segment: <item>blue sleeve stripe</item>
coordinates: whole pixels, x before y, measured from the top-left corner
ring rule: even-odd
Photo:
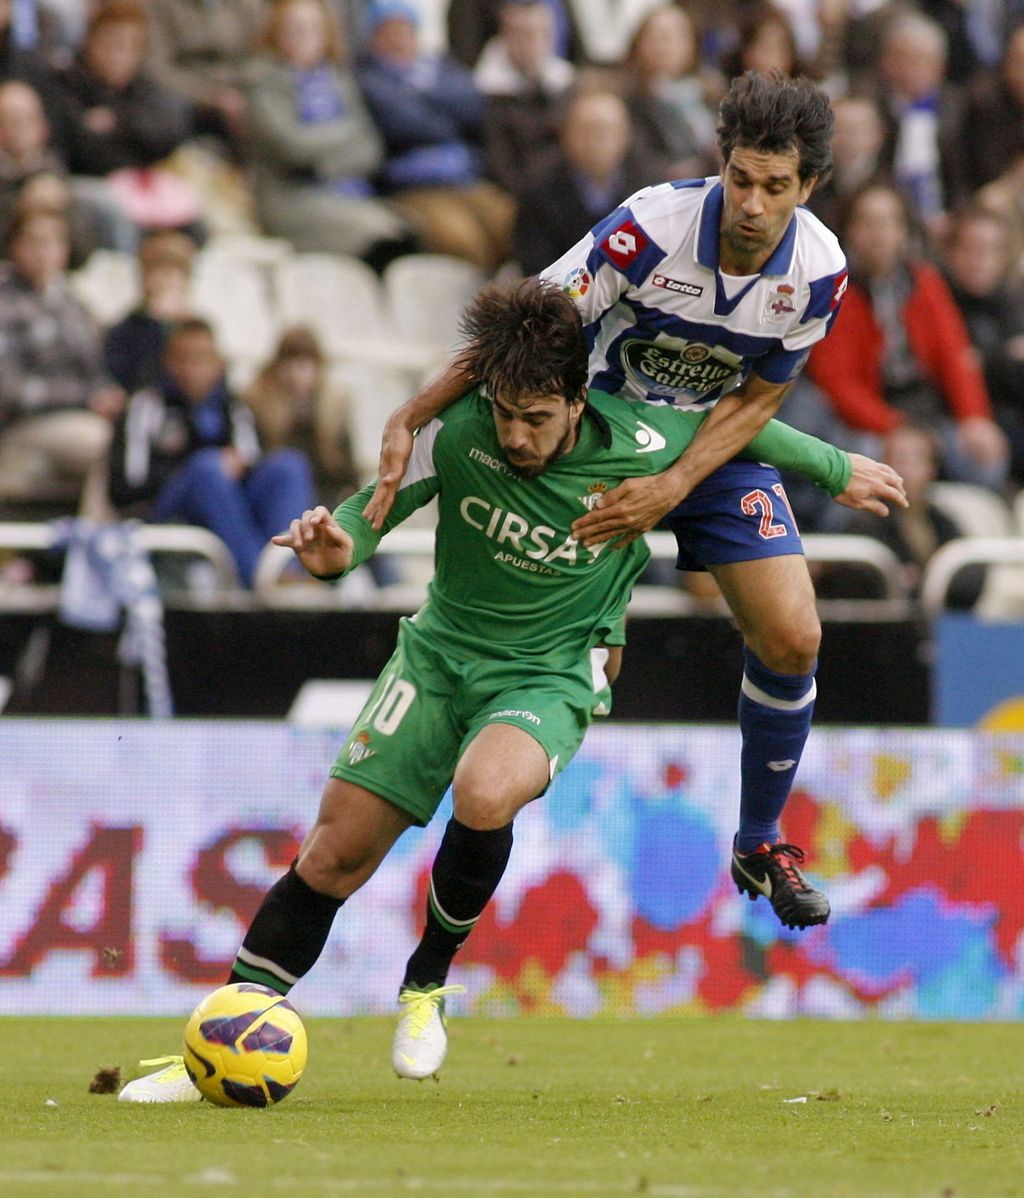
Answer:
[[[791,382],[801,371],[809,355],[809,350],[790,351],[778,350],[754,361],[751,365],[755,373],[767,382],[779,384]]]
[[[846,272],[845,268],[835,274],[829,275],[811,282],[809,286],[810,296],[800,323],[805,323],[812,319],[819,319],[827,317],[830,311],[838,284]]]

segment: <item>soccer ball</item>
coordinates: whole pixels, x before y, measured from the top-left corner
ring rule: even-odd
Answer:
[[[190,1078],[206,1099],[218,1105],[266,1107],[285,1099],[300,1079],[307,1061],[307,1036],[299,1015],[287,999],[270,988],[250,983],[224,985],[205,998],[196,1008],[187,1022],[184,1037],[184,1064]]]

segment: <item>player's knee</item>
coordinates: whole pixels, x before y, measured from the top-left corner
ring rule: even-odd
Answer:
[[[299,857],[298,870],[303,879],[315,890],[339,898],[348,897],[371,876],[376,865],[377,857],[374,846],[344,835],[342,827],[321,823],[315,826],[303,847]]]
[[[817,617],[775,629],[770,639],[752,647],[764,664],[778,673],[789,675],[798,675],[810,673],[814,667],[821,641],[821,628]]]
[[[456,787],[454,793],[454,813],[457,820],[465,826],[477,831],[488,831],[504,827],[512,821],[524,802],[515,789],[501,785],[496,779],[492,785],[479,788],[471,784]]]

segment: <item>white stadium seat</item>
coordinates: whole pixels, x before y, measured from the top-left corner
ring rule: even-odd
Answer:
[[[262,269],[254,263],[232,253],[204,250],[196,256],[192,285],[192,300],[197,315],[209,320],[214,328],[220,350],[228,360],[242,359],[264,361],[274,352],[279,323],[270,301],[267,284]]]
[[[122,319],[138,304],[141,295],[138,264],[133,255],[114,250],[98,249],[93,251],[84,265],[70,275],[70,286],[72,293],[100,325],[107,327]]]
[[[403,341],[423,347],[442,358],[459,340],[458,327],[462,311],[486,282],[484,274],[471,264],[455,257],[432,254],[412,254],[395,259],[385,268],[383,280],[392,322]]]
[[[283,258],[275,267],[275,286],[276,300],[282,325],[306,324],[316,332],[327,354],[334,357],[359,356],[359,344],[381,342],[388,338],[389,330],[384,296],[378,277],[372,269],[358,259],[319,253],[299,253]]]

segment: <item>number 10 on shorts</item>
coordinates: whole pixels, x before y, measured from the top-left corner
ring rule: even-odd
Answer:
[[[390,674],[385,677],[379,696],[366,713],[365,723],[384,735],[391,735],[396,731],[409,709],[416,696],[416,688],[410,683],[399,678],[394,674]]]

